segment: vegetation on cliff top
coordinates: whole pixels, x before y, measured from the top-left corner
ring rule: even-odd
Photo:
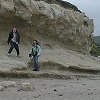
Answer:
[[[91,55],[96,57],[100,56],[100,48],[96,46],[93,46],[93,47],[90,52]]]
[[[100,46],[100,36],[94,36],[94,41],[97,46]]]
[[[95,36],[93,37],[94,41],[94,45],[91,50],[90,53],[92,56],[97,56],[95,57],[100,56],[100,36]]]

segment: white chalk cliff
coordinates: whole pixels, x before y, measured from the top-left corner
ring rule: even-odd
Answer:
[[[10,24],[14,24],[12,23],[16,24],[16,22],[12,21],[12,18],[16,16],[21,17],[22,19],[27,21],[31,26],[30,26],[33,30],[33,34],[35,34],[35,33],[47,35],[47,36],[56,38],[60,41],[64,43],[67,47],[78,51],[85,52],[89,52],[90,49],[92,45],[92,34],[94,30],[94,27],[93,20],[88,17],[86,17],[84,13],[80,13],[80,12],[68,9],[66,9],[56,4],[50,4],[43,1],[25,0],[0,0],[0,13],[1,17],[4,16],[2,19],[2,22],[6,23],[4,24],[8,24],[5,20],[7,20],[8,18],[9,22],[11,19],[11,22],[8,23]],[[19,20],[15,18],[15,20],[19,21],[21,20]],[[20,23],[19,26],[20,28]],[[22,28],[24,28],[23,26]]]
[[[91,43],[93,42],[92,38],[92,34],[94,30],[94,26],[93,19],[91,19],[85,15],[85,14],[78,11],[76,11],[72,9],[68,9],[56,3],[52,2],[53,3],[48,3],[44,1],[40,0],[41,1],[29,0],[0,0],[0,62],[2,69],[6,69],[9,64],[10,68],[14,67],[25,66],[27,67],[27,63],[29,62],[28,54],[31,49],[31,47],[30,43],[32,39],[36,39],[40,41],[43,51],[43,52],[40,58],[40,63],[44,65],[47,62],[53,62],[51,65],[54,63],[59,64],[66,67],[72,66],[74,67],[86,69],[99,69],[100,63],[95,61],[85,54],[88,54],[93,44]],[[13,53],[11,57],[7,57],[4,55],[7,51],[8,47],[6,43],[7,39],[7,37],[9,33],[13,27],[17,27],[18,30],[21,34],[21,42],[20,46],[21,50],[21,54],[22,58],[20,60],[15,57]],[[84,54],[80,54],[78,52],[84,53]],[[52,0],[52,1],[56,1],[57,2],[56,0]],[[45,0],[48,1],[50,0]]]

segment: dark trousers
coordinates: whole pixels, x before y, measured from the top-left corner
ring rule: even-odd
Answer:
[[[19,54],[19,48],[18,44],[14,43],[16,42],[10,41],[10,44],[11,46],[8,53],[10,54],[12,51],[14,47],[16,51],[17,53],[17,57]]]
[[[34,66],[34,70],[39,71],[40,66],[39,65],[38,60],[38,56],[33,56]]]

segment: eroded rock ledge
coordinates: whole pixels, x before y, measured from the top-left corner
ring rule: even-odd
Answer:
[[[92,46],[92,34],[94,30],[94,27],[93,20],[85,16],[85,14],[70,9],[66,9],[57,4],[50,4],[43,1],[25,0],[0,0],[0,26],[4,25],[5,24],[8,26],[16,26],[17,23],[17,26],[22,27],[23,30],[26,26],[31,27],[32,34],[37,34],[35,33],[46,35],[55,39],[63,43],[68,48],[72,50],[75,50],[80,52],[87,53],[89,52]],[[23,23],[23,21],[25,21],[29,24]],[[30,23],[30,26],[27,25],[29,25]]]

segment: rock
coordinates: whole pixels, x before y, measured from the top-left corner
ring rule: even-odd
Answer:
[[[50,0],[46,0],[46,2],[43,1],[27,0],[2,0],[0,3],[1,8],[0,10],[0,14],[2,14],[2,16],[0,16],[1,21],[2,21],[0,26],[3,26],[1,25],[5,24],[8,26],[14,26],[15,23],[14,22],[13,20],[17,20],[17,24],[19,25],[19,28],[25,29],[25,25],[26,26],[30,27],[31,30],[29,31],[32,31],[31,37],[32,39],[33,34],[37,34],[38,31],[38,34],[42,34],[45,36],[51,37],[55,37],[59,40],[57,41],[63,42],[63,44],[67,46],[67,48],[81,52],[85,53],[89,53],[90,49],[91,49],[93,40],[92,38],[92,34],[94,30],[94,27],[93,20],[88,17],[83,13],[77,12],[79,11],[74,11],[70,9],[66,9],[63,7],[58,4],[60,3],[53,4],[47,3],[45,3]],[[20,23],[22,23],[23,24],[18,24]],[[22,35],[25,36],[25,34]],[[54,1],[53,3],[55,3]],[[8,19],[10,20],[7,20]],[[6,20],[8,21],[5,21]]]
[[[89,92],[88,95],[90,95]]]
[[[88,70],[91,66],[94,69],[99,69],[100,67],[99,68],[100,65],[87,57],[87,55],[83,55],[79,57],[81,55],[75,52],[74,53],[75,49],[76,51],[83,52],[83,54],[88,54],[92,46],[92,34],[94,30],[94,24],[92,19],[88,17],[83,13],[66,8],[68,9],[66,9],[57,3],[53,2],[50,0],[1,0],[0,3],[0,47],[2,51],[0,53],[0,57],[4,59],[0,59],[0,68],[1,68],[8,71],[13,69],[17,67],[21,68],[22,66],[26,67],[30,65],[28,65],[29,60],[27,56],[27,54],[30,50],[28,49],[31,48],[30,42],[31,44],[33,40],[34,39],[39,40],[40,43],[43,48],[43,52],[40,59],[40,62],[46,62],[50,61],[58,63],[64,66],[68,67],[73,66],[71,67],[79,68],[83,70],[87,68]],[[12,30],[13,26],[17,28],[21,36],[21,45],[23,53],[22,52],[22,57],[21,59],[17,59],[14,53],[14,55],[13,56],[13,51],[10,58],[3,56],[7,47],[6,42],[8,35],[8,33]],[[69,79],[76,78],[72,76],[68,77],[67,76],[63,78]],[[59,78],[63,76],[58,75],[54,75],[55,78]],[[20,69],[19,71],[17,70],[19,77],[20,75]],[[17,76],[12,74],[11,74],[13,76]],[[57,1],[59,0],[55,0],[53,1]],[[70,50],[74,50],[74,51],[72,51]],[[13,70],[13,71],[17,72],[14,70]]]
[[[93,94],[92,91],[91,94]]]
[[[90,90],[92,89],[88,89],[86,90]]]
[[[63,94],[59,94],[59,96],[63,96]]]
[[[34,96],[34,98],[38,98],[42,95],[37,95],[39,96]]]
[[[54,91],[57,91],[55,88]]]
[[[32,83],[28,83],[27,82],[20,84],[20,85],[17,90],[18,91],[33,91],[35,88],[30,84]]]
[[[86,86],[86,84],[83,84],[81,85]]]
[[[5,7],[8,9],[6,10],[14,11],[14,5],[13,0],[9,0],[5,1],[6,0],[0,0],[1,6],[2,7],[6,8]]]
[[[14,81],[2,81],[4,82],[0,82],[0,86],[4,86],[6,88],[10,87],[14,87],[17,86],[16,82]]]
[[[5,87],[4,89],[4,86],[0,86],[0,91],[4,91]]]

